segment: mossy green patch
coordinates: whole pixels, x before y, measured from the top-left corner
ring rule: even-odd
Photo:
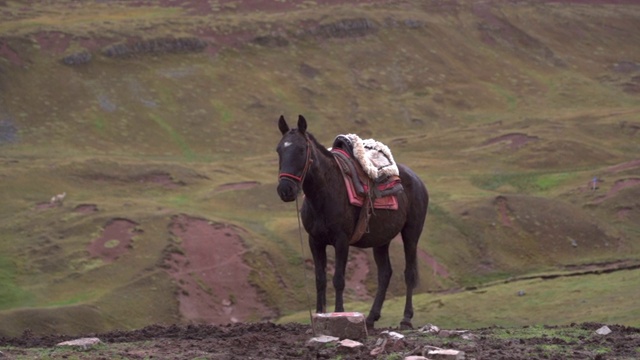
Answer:
[[[32,294],[22,288],[16,281],[16,272],[15,263],[9,259],[3,256],[0,256],[0,282],[3,286],[0,286],[0,310],[3,310],[27,305],[32,299]]]

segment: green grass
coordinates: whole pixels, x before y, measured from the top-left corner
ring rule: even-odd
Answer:
[[[472,291],[467,291],[451,294],[421,294],[414,296],[414,326],[421,326],[428,323],[436,324],[442,328],[453,328],[472,329],[497,325],[507,327],[533,326],[538,330],[542,324],[557,325],[588,321],[635,326],[639,326],[640,310],[634,309],[633,304],[640,291],[631,284],[640,280],[640,270],[614,272],[610,274],[565,277],[549,280],[528,280],[496,285]],[[383,317],[377,324],[381,326],[395,326],[400,322],[405,299],[398,297],[386,301],[383,310]],[[308,323],[308,314],[302,312],[284,316],[279,321]],[[362,303],[352,303],[345,305],[345,311],[358,311],[367,314],[370,305]],[[520,290],[525,292],[525,296],[517,296]],[[533,329],[530,336],[537,336]]]
[[[0,256],[0,282],[2,285],[0,288],[0,310],[8,309],[22,306],[30,302],[32,296],[29,292],[22,288],[16,280],[16,274],[17,272],[12,261],[3,256]]]
[[[195,155],[184,138],[180,134],[174,130],[172,126],[160,116],[155,114],[150,114],[149,117],[159,126],[166,132],[173,141],[181,150],[184,157],[188,160],[193,160],[195,157]]]

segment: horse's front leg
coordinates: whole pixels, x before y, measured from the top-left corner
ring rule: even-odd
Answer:
[[[375,321],[379,320],[381,316],[381,310],[385,300],[386,294],[392,275],[392,269],[389,254],[389,249],[390,243],[386,244],[372,249],[377,267],[378,276],[378,286],[376,296],[366,320],[366,324],[369,329],[373,329]]]
[[[316,309],[317,313],[326,313],[326,288],[327,284],[326,277],[326,266],[327,262],[326,245],[320,244],[310,236],[309,239],[309,244],[313,259],[315,272],[316,292],[316,300],[317,298]]]
[[[347,239],[345,237],[344,241],[336,241],[335,250],[335,272],[333,278],[333,283],[335,291],[335,312],[344,312],[343,293],[344,293],[345,285],[346,268],[349,252],[349,244]]]

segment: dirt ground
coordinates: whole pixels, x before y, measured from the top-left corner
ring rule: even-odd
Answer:
[[[438,335],[419,330],[403,331],[404,339],[395,343],[388,341],[382,350],[377,342],[382,331],[395,329],[377,329],[371,332],[361,348],[349,349],[334,343],[317,346],[309,345],[309,341],[313,336],[310,326],[295,323],[280,325],[269,322],[254,323],[240,323],[221,326],[206,325],[166,326],[155,325],[133,331],[117,331],[101,334],[89,334],[85,336],[99,338],[102,343],[92,347],[81,347],[55,346],[61,342],[76,338],[67,336],[51,336],[41,337],[25,332],[22,336],[14,338],[0,338],[0,358],[5,359],[228,359],[402,359],[408,356],[422,356],[435,348],[465,351],[465,359],[636,359],[640,354],[640,329],[616,325],[607,325],[611,332],[607,335],[600,335],[595,332],[604,325],[593,323],[573,324],[561,327],[507,329],[495,327],[469,331],[463,336],[442,330]],[[377,347],[380,352],[377,356],[371,354]]]

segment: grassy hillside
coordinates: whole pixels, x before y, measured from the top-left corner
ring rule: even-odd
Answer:
[[[250,6],[248,1],[194,1],[132,5],[124,1],[81,3],[72,1],[34,2],[28,7],[6,0],[0,13],[0,277],[0,331],[12,335],[26,329],[73,332],[138,327],[155,322],[198,321],[200,313],[189,318],[179,304],[203,302],[223,316],[228,308],[241,309],[243,294],[221,287],[188,266],[197,262],[187,236],[175,230],[177,214],[230,227],[227,240],[242,244],[241,261],[227,266],[230,274],[249,267],[247,279],[260,301],[272,310],[267,314],[247,308],[235,320],[250,321],[276,317],[306,308],[305,282],[312,287],[308,249],[300,249],[294,205],[281,203],[276,194],[278,116],[306,115],[312,133],[327,146],[338,133],[355,133],[387,143],[398,161],[409,164],[427,183],[433,200],[420,246],[421,293],[478,286],[496,280],[587,265],[637,259],[640,252],[640,102],[640,7],[632,4],[590,4],[566,2],[490,2],[370,1],[347,5],[337,1],[284,1]],[[352,254],[368,271],[352,282],[365,290],[348,292],[349,300],[366,302],[375,288],[374,262],[370,254]],[[402,246],[397,239],[391,249],[395,271],[389,295],[403,295]],[[113,219],[125,219],[133,226],[111,236]],[[213,229],[193,230],[188,235],[207,242]],[[63,206],[48,206],[51,196],[67,192]],[[596,277],[588,286],[618,291]],[[557,302],[557,314],[565,314],[572,304]],[[486,318],[473,320],[483,324],[497,316],[488,308]],[[632,314],[614,319],[629,324]],[[597,177],[597,191],[589,183]]]

